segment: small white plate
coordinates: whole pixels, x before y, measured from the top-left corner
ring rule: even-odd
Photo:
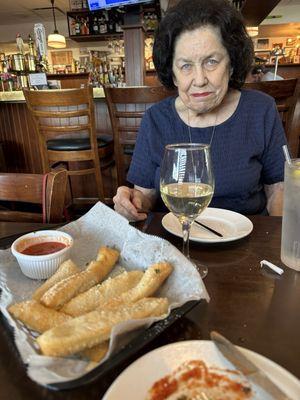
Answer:
[[[191,228],[190,236],[190,240],[197,242],[208,243],[219,243],[232,241],[240,239],[250,234],[253,229],[253,224],[248,218],[239,213],[228,210],[216,208],[208,208],[196,219],[200,222],[215,230],[223,235],[223,237],[219,237],[202,227],[194,223]],[[162,224],[165,229],[171,233],[179,237],[182,237],[182,227],[176,216],[171,213],[167,213],[162,220]]]
[[[216,367],[225,370],[227,369],[234,370],[234,366],[223,356],[211,341],[198,341],[186,341],[174,343],[161,347],[150,352],[138,359],[120,374],[107,391],[102,400],[118,400],[122,399],[139,400],[146,399],[148,391],[157,380],[161,379],[172,372],[184,362],[192,360],[201,360],[205,362],[208,367]],[[300,381],[294,376],[282,367],[270,360],[252,351],[239,347],[243,354],[254,363],[262,370],[279,386],[281,390],[293,400],[299,400],[300,396]],[[254,394],[250,400],[272,400],[271,396],[255,385],[251,385]]]

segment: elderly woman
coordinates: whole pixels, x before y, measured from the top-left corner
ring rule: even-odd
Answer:
[[[178,96],[168,98],[154,105],[146,112],[142,121],[127,179],[135,188],[119,187],[114,198],[115,210],[130,220],[141,220],[146,218],[146,212],[161,203],[159,192],[160,166],[163,156],[165,144],[194,142],[210,144],[215,180],[215,191],[210,206],[233,210],[245,214],[280,214],[281,210],[283,172],[284,161],[282,147],[286,142],[284,131],[274,100],[261,92],[241,89],[253,58],[253,46],[244,26],[239,13],[225,0],[182,0],[174,8],[170,9],[161,23],[156,34],[153,52],[154,62],[159,79],[168,88],[178,88]]]

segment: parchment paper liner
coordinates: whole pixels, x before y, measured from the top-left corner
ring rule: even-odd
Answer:
[[[121,250],[121,257],[119,262],[112,272],[112,275],[119,273],[121,269],[145,269],[153,263],[166,260],[172,263],[174,270],[156,296],[168,297],[172,310],[190,300],[204,299],[209,300],[205,287],[198,273],[190,262],[173,245],[161,238],[143,233],[129,225],[127,220],[103,204],[99,202],[85,216],[59,229],[70,234],[75,239],[71,257],[78,266],[84,267],[86,263],[95,258],[98,248],[102,245],[113,246]],[[15,342],[24,363],[28,365],[27,372],[31,379],[42,385],[50,383],[67,381],[83,376],[92,364],[75,358],[56,358],[41,356],[33,339],[37,333],[28,330],[20,323],[12,319],[6,309],[9,304],[19,302],[30,298],[32,293],[43,282],[30,279],[23,275],[16,261],[9,250],[0,250],[0,278],[2,291],[0,301],[0,307],[9,324],[13,327]],[[115,327],[111,336],[109,352],[102,362],[108,358],[111,353],[116,351],[135,334],[140,333],[140,329],[135,332],[127,332],[135,328],[146,327],[160,318],[148,318],[141,321],[128,321]]]

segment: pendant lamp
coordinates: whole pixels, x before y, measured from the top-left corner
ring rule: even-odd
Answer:
[[[56,24],[55,12],[54,5],[54,0],[51,0],[53,17],[54,21],[54,33],[48,35],[48,46],[54,48],[65,48],[66,46],[66,41],[65,37],[58,32]]]
[[[248,34],[250,37],[254,37],[258,35],[258,26],[252,26],[250,27],[246,27],[246,29],[248,33]]]

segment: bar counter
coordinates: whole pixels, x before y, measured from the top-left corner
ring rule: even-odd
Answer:
[[[22,91],[14,91],[12,92],[0,92],[0,139],[5,157],[6,168],[6,172],[42,173],[42,168],[40,156],[38,150],[38,142],[33,130],[33,122],[29,114]],[[104,92],[102,88],[94,88],[95,112],[96,126],[97,134],[111,134],[111,125],[107,108],[104,96]]]
[[[4,92],[0,92],[0,102],[25,102],[25,99],[22,91],[8,91]],[[103,88],[93,88],[93,95],[94,99],[101,99],[105,97],[104,91]]]
[[[290,63],[280,64],[279,62],[278,67],[278,75],[279,75],[286,79],[293,78],[300,78],[300,63]],[[274,70],[275,66],[274,64],[266,64],[266,67],[269,69]]]

